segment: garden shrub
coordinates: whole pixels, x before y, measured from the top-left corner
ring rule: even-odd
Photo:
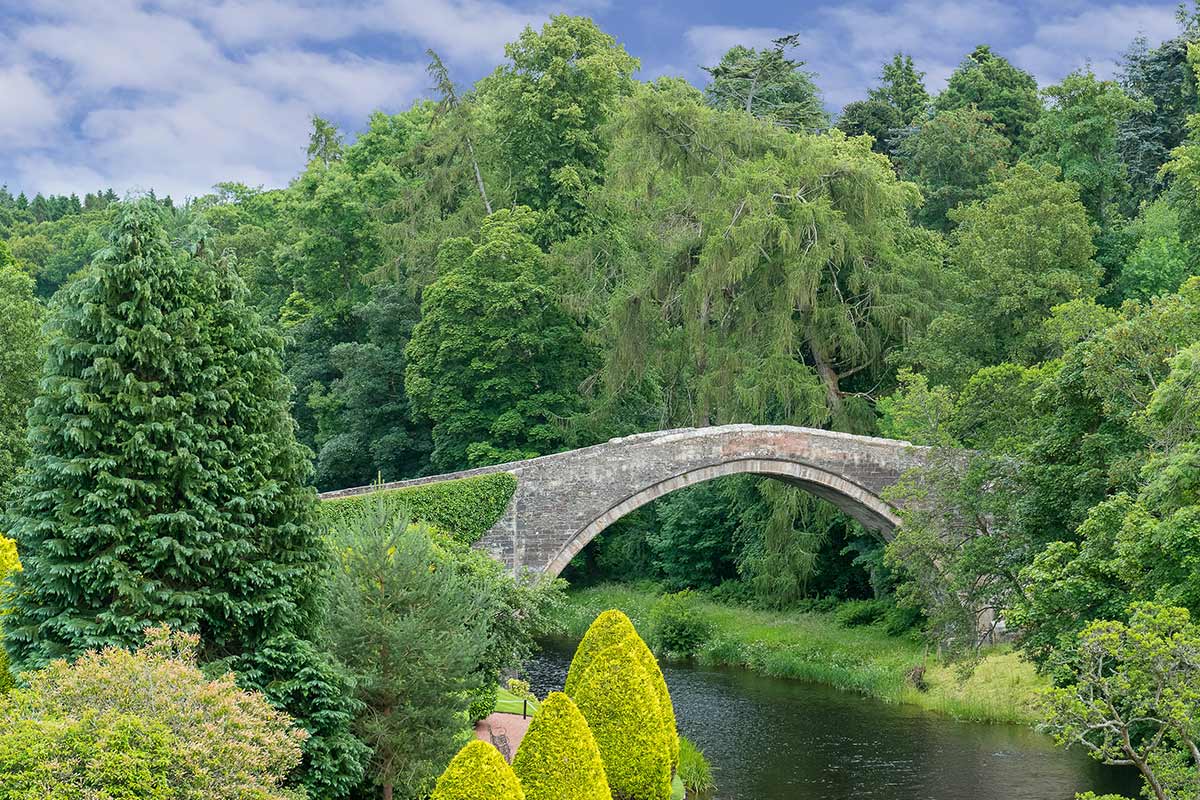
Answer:
[[[498,751],[489,743],[476,739],[467,744],[456,754],[438,780],[429,800],[523,800],[526,796],[513,770]]]
[[[656,602],[650,613],[650,637],[659,651],[682,657],[690,657],[706,642],[711,634],[712,626],[697,606],[701,597],[695,592],[685,590],[677,593],[665,595]]]
[[[278,800],[295,796],[283,787],[285,777],[299,764],[305,732],[293,727],[289,716],[272,708],[261,694],[239,690],[231,673],[214,680],[206,677],[194,663],[198,637],[162,628],[146,629],[146,645],[136,652],[112,647],[86,653],[71,665],[60,659],[30,676],[29,688],[17,688],[0,702],[0,769],[5,786],[37,785],[47,770],[56,770],[50,785],[92,787],[95,792],[67,793],[62,798],[90,797],[133,798],[167,796],[201,800],[225,800],[232,797]],[[35,740],[46,754],[64,756],[62,763],[24,755]],[[156,796],[159,778],[175,793]],[[110,764],[111,769],[97,770],[96,763]],[[8,798],[42,797],[13,793]]]
[[[850,600],[843,603],[834,614],[835,621],[845,627],[853,627],[869,625],[879,621],[887,612],[891,604],[883,600]]]
[[[9,575],[21,569],[21,565],[17,554],[15,541],[0,534],[0,608],[2,606]],[[4,611],[0,610],[0,697],[5,694],[15,686],[15,680],[9,668],[9,661],[3,642],[3,619]]]
[[[619,800],[668,800],[671,795],[671,752],[653,683],[636,652],[633,640],[627,639],[596,654],[579,681],[573,697],[595,738],[613,796]]]
[[[86,711],[79,717],[17,720],[0,734],[0,800],[78,800],[82,798],[102,798],[106,800],[171,800],[179,796],[167,780],[179,746],[178,740],[165,725],[130,714],[112,712],[98,713]]]
[[[475,689],[470,692],[470,702],[468,708],[468,715],[471,722],[477,722],[487,717],[495,711],[497,703],[497,685],[490,682]]]
[[[571,696],[598,653],[617,643],[630,642],[632,652],[642,666],[651,681],[658,704],[657,709],[659,720],[669,747],[672,767],[678,764],[678,748],[675,716],[667,685],[657,661],[626,615],[619,610],[611,609],[600,614],[589,627],[575,652],[564,686],[564,691]]]
[[[467,544],[472,544],[484,535],[502,516],[517,486],[517,478],[507,471],[489,474],[322,501],[319,505],[319,518],[326,527],[338,528],[348,520],[364,512],[364,505],[382,500],[392,513],[405,509],[411,521],[428,524]]]
[[[677,773],[688,793],[692,795],[710,791],[715,788],[711,766],[701,750],[685,737],[679,737],[680,750],[679,763]]]
[[[629,636],[637,636],[636,630],[627,615],[615,608],[603,612],[594,619],[576,649],[564,683],[564,692],[572,697],[577,685],[597,654],[609,647],[620,642]]]
[[[611,794],[598,747],[586,720],[570,697],[560,692],[551,692],[538,709],[514,758],[513,767],[528,800],[611,800]]]

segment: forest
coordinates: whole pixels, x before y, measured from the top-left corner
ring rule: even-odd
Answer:
[[[727,50],[700,89],[679,78],[638,79],[639,60],[586,17],[558,15],[507,45],[505,61],[474,85],[464,85],[429,51],[430,96],[397,113],[378,111],[351,132],[314,115],[304,170],[282,189],[226,182],[187,200],[82,188],[84,198],[0,190],[0,525],[17,543],[3,626],[13,677],[108,645],[135,646],[147,621],[172,627],[146,646],[225,666],[305,725],[304,755],[273,756],[313,798],[360,796],[372,785],[423,798],[453,752],[454,735],[406,744],[419,703],[449,706],[528,656],[562,590],[514,579],[470,549],[383,519],[347,525],[343,566],[322,578],[314,493],[529,458],[645,431],[736,423],[799,425],[906,440],[939,454],[894,490],[906,524],[889,544],[828,505],[770,478],[733,477],[676,492],[614,524],[564,574],[573,587],[619,580],[704,593],[715,601],[783,611],[848,600],[965,662],[1007,629],[1019,653],[1056,687],[1046,710],[1048,730],[1143,773],[1151,798],[1193,798],[1200,780],[1199,632],[1189,617],[1200,605],[1200,7],[1180,10],[1177,36],[1159,43],[1133,38],[1112,80],[1083,68],[1046,87],[985,43],[969,52],[936,95],[910,56],[896,52],[865,97],[832,112],[796,36]],[[374,620],[358,589],[387,562],[396,603],[443,597],[406,628]],[[389,673],[366,653],[366,640],[384,648],[418,640],[438,655]],[[454,686],[407,691],[422,671],[465,676]],[[1087,688],[1114,686],[1126,687],[1107,707],[1086,706]],[[362,715],[410,703],[409,716]]]

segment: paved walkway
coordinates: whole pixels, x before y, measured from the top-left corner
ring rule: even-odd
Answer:
[[[507,739],[510,752],[506,754],[510,762],[528,728],[532,716],[524,718],[519,714],[502,713],[497,712],[476,723],[475,732],[476,738],[492,743],[492,737],[503,733]]]

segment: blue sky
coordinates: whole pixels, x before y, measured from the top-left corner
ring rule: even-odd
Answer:
[[[987,43],[1048,84],[1088,61],[1101,76],[1111,76],[1121,53],[1139,32],[1155,42],[1176,34],[1175,0],[1133,2],[993,0],[873,0],[761,2],[582,0],[208,0],[0,0],[0,182],[27,193],[85,191],[111,186],[121,193],[151,189],[179,197],[204,193],[217,181],[238,180],[253,185],[282,186],[302,168],[310,114],[327,115],[352,134],[375,108],[396,112],[428,92],[424,52],[430,46],[442,53],[459,81],[473,81],[501,62],[504,43],[556,11],[590,15],[642,61],[642,78],[675,73],[702,85],[701,64],[712,64],[732,43],[762,44],[786,32],[802,34],[799,56],[810,63],[831,111],[864,94],[891,52],[911,52],[934,92],[973,45]]]

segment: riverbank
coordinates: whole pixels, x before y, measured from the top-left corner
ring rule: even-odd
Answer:
[[[828,612],[774,612],[714,603],[698,597],[696,608],[712,626],[711,637],[697,652],[697,660],[705,665],[741,667],[763,675],[808,681],[864,694],[890,702],[909,703],[956,718],[975,721],[1029,724],[1036,721],[1036,697],[1046,684],[1027,663],[1006,647],[991,648],[971,675],[964,679],[956,668],[940,662],[913,638],[888,636],[879,626],[841,627]],[[644,637],[648,634],[649,612],[660,595],[650,590],[624,585],[608,584],[571,591],[559,616],[568,636],[578,641],[598,612],[615,607],[627,613]],[[927,691],[918,691],[907,677],[913,666],[924,665]]]

